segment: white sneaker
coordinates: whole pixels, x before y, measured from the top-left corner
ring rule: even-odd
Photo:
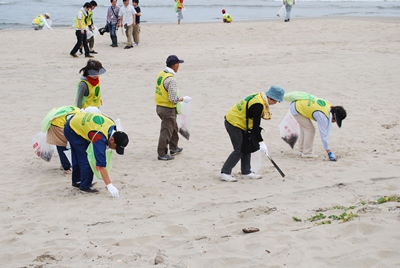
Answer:
[[[232,182],[236,182],[237,180],[237,179],[228,174],[221,173],[220,175],[220,179],[223,181]]]
[[[242,175],[242,178],[245,179],[260,179],[263,177],[259,174],[257,174],[253,172],[250,173],[245,175]]]
[[[301,156],[303,158],[316,158],[319,156],[314,154],[313,153],[307,154],[306,154],[302,153]]]
[[[133,45],[134,46],[138,46],[139,44],[134,42]]]

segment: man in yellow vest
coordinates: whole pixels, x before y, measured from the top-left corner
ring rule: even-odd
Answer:
[[[179,107],[180,107],[180,102],[190,103],[191,99],[189,96],[179,97],[175,74],[178,72],[179,64],[185,62],[179,59],[176,55],[169,55],[166,61],[166,68],[158,74],[156,82],[155,100],[156,106],[156,111],[161,120],[161,127],[157,151],[158,155],[158,160],[172,160],[176,154],[180,153],[184,149],[177,146],[179,138],[178,133],[178,128],[176,120]],[[170,150],[170,155],[168,155],[168,146]]]
[[[337,161],[337,158],[330,149],[329,137],[331,130],[331,124],[336,122],[339,128],[341,127],[342,121],[346,118],[347,114],[345,110],[342,106],[332,106],[328,101],[303,92],[299,92],[298,97],[290,98],[293,92],[291,92],[285,95],[284,99],[291,102],[289,110],[298,122],[300,127],[299,146],[299,153],[302,158],[315,158],[319,156],[313,153],[313,143],[315,135],[315,128],[310,120],[313,120],[317,122],[323,146],[328,156],[331,161]]]
[[[225,127],[230,137],[234,151],[229,156],[225,162],[221,170],[220,178],[222,181],[233,182],[237,181],[237,179],[231,175],[232,170],[240,160],[241,162],[241,173],[243,179],[261,179],[262,176],[254,173],[251,169],[251,151],[247,148],[245,140],[247,136],[247,130],[251,130],[252,135],[250,135],[251,139],[257,146],[253,151],[259,148],[262,153],[268,155],[268,149],[261,136],[261,119],[267,120],[271,119],[270,106],[283,101],[284,91],[281,87],[273,85],[267,92],[256,93],[249,96],[242,100],[231,108],[225,117]]]
[[[91,54],[97,54],[99,53],[94,50],[94,31],[97,30],[93,22],[93,11],[97,6],[97,2],[93,0],[93,1],[90,2],[91,6],[91,10],[88,11],[88,20],[87,18],[88,26],[88,30],[91,31],[92,34],[90,38],[88,38],[88,40],[89,50]]]
[[[226,23],[231,23],[233,19],[231,15],[227,13],[226,13],[225,9],[222,9],[223,18],[223,22]]]
[[[77,41],[75,45],[71,51],[70,55],[75,58],[79,57],[76,54],[83,43],[83,45],[85,53],[85,57],[92,58],[94,57],[90,54],[90,53],[87,41],[87,35],[86,30],[87,24],[88,12],[91,8],[91,4],[87,1],[79,11],[76,18],[75,19],[75,26]]]
[[[106,152],[107,148],[116,150],[117,154],[124,155],[124,148],[128,145],[129,141],[127,134],[121,131],[117,131],[116,126],[113,120],[105,116],[100,114],[82,112],[76,114],[67,121],[64,128],[64,134],[71,146],[72,168],[72,186],[79,188],[82,193],[98,193],[99,191],[92,187],[93,172],[88,161],[87,154],[88,147],[92,142],[94,150],[94,154],[96,161],[96,168],[100,173],[102,178],[113,198],[118,198],[119,194],[118,189],[112,184],[106,167],[107,163],[106,158]]]
[[[49,29],[54,30],[50,27],[52,26],[46,21],[49,20],[50,20],[50,14],[48,13],[44,13],[46,14],[41,15],[43,14],[38,15],[37,17],[33,19],[32,24],[34,28],[34,30],[42,30],[45,25],[47,29]]]

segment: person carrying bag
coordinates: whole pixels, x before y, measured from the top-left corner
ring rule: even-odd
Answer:
[[[268,154],[268,150],[266,145],[263,141],[261,134],[261,119],[267,120],[271,119],[271,114],[269,110],[269,106],[283,101],[284,91],[280,86],[272,86],[266,93],[262,92],[251,95],[242,100],[231,108],[225,117],[225,127],[229,135],[234,149],[225,162],[221,170],[220,178],[222,181],[233,182],[238,180],[231,175],[233,169],[240,160],[241,162],[241,170],[242,178],[247,179],[262,179],[261,175],[254,173],[251,169],[251,153],[260,150],[263,154]]]

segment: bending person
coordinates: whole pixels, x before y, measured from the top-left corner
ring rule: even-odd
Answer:
[[[112,183],[106,165],[111,163],[111,159],[107,159],[106,154],[107,148],[116,150],[117,154],[124,155],[124,148],[128,145],[129,141],[127,134],[121,131],[117,131],[116,126],[113,120],[103,115],[92,113],[79,112],[68,120],[64,128],[64,134],[71,146],[72,168],[72,186],[78,188],[85,193],[98,193],[99,191],[92,187],[93,171],[89,163],[87,151],[90,144],[92,143],[95,162],[95,167],[99,172],[108,190],[114,198],[120,197],[118,190]]]
[[[225,117],[225,127],[230,137],[233,148],[234,149],[225,162],[221,170],[220,178],[222,181],[233,182],[238,180],[231,175],[232,170],[241,159],[241,170],[242,178],[247,179],[261,179],[262,176],[251,171],[251,151],[255,152],[259,148],[263,153],[268,155],[268,151],[267,147],[263,141],[261,134],[261,119],[270,120],[271,116],[269,109],[270,106],[283,101],[284,91],[280,86],[272,86],[266,93],[262,92],[251,95],[242,100],[231,108]],[[252,133],[251,140],[256,144],[257,148],[253,150],[247,148],[247,129],[250,129]]]
[[[317,122],[323,146],[331,161],[337,161],[337,158],[330,149],[329,137],[331,129],[331,124],[336,122],[340,129],[342,122],[347,116],[346,110],[341,106],[332,106],[328,101],[303,92],[296,91],[285,94],[284,99],[291,102],[289,110],[300,125],[299,148],[299,154],[304,158],[314,158],[319,156],[313,153],[313,145],[315,134],[315,128],[310,120],[313,120]]]

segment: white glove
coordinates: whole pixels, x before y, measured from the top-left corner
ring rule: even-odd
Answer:
[[[183,101],[186,103],[189,103],[192,99],[192,98],[188,96],[184,96],[186,97],[183,97]]]
[[[269,156],[268,148],[267,147],[265,143],[266,142],[261,142],[260,145],[260,151],[267,156]]]
[[[110,184],[107,185],[107,188],[108,190],[111,194],[113,198],[119,198],[119,192],[117,188],[110,183]]]

